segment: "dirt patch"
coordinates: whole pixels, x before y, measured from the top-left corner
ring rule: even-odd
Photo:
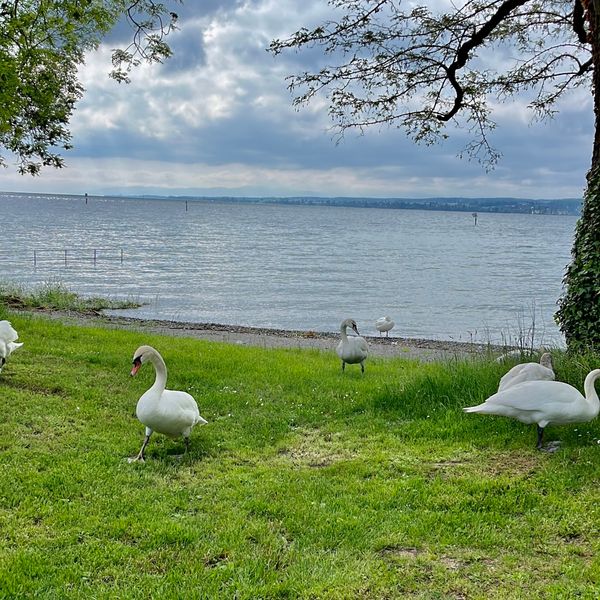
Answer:
[[[295,438],[292,444],[280,450],[278,455],[283,459],[288,460],[295,466],[302,467],[323,468],[338,462],[354,458],[357,454],[342,446],[340,434],[334,434],[324,433],[317,429],[298,429],[295,433]]]

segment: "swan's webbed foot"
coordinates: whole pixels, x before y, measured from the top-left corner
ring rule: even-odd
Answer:
[[[131,457],[127,459],[129,464],[136,462],[146,463],[145,462],[145,458],[143,455],[139,454],[135,457]]]
[[[557,440],[550,442],[544,447],[537,448],[541,451],[549,453],[555,453],[560,448],[561,444],[560,440]]]

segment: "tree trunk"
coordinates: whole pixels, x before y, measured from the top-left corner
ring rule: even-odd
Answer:
[[[572,252],[572,261],[568,267],[564,278],[565,292],[558,302],[559,308],[555,317],[565,337],[568,349],[572,351],[600,351],[600,0],[591,0],[587,6],[587,12],[593,63],[593,90],[595,121],[595,128],[591,167],[587,177],[587,188],[584,198],[581,216],[577,224]]]

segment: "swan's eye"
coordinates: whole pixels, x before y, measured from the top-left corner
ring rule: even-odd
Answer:
[[[136,357],[133,361],[133,365],[137,366],[141,366],[141,357]]]
[[[4,357],[0,357],[0,366],[4,366],[5,362],[6,364],[6,359]]]

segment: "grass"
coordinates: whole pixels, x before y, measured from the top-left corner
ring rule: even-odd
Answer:
[[[4,305],[16,309],[70,310],[83,313],[96,312],[105,309],[117,309],[138,308],[141,304],[131,300],[124,301],[107,299],[102,297],[83,297],[72,291],[61,282],[48,282],[32,288],[11,283],[0,283],[0,306]]]
[[[262,349],[123,331],[68,326],[36,316],[0,311],[0,318],[9,317],[26,345],[14,353],[0,376],[0,598],[88,599],[201,598],[273,599],[277,598],[382,599],[597,598],[600,583],[599,540],[600,427],[597,423],[547,429],[548,440],[560,438],[563,446],[555,455],[535,451],[535,429],[507,419],[462,414],[462,407],[480,402],[494,391],[507,366],[481,361],[422,364],[401,359],[369,359],[364,378],[356,367],[342,374],[334,354],[307,350]],[[193,431],[190,454],[178,459],[184,444],[155,434],[149,444],[146,464],[127,464],[142,444],[143,428],[134,416],[136,400],[153,382],[152,366],[145,366],[135,379],[128,376],[134,349],[145,342],[160,350],[169,368],[169,388],[192,392],[209,424]],[[585,374],[600,362],[597,356],[571,358],[556,354],[557,377],[581,388]]]

